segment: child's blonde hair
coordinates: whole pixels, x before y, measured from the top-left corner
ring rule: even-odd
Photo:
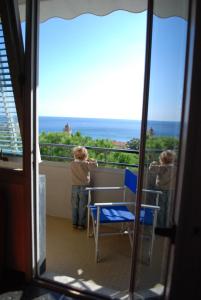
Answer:
[[[175,152],[172,150],[166,150],[164,151],[160,154],[159,159],[162,164],[167,164],[174,163],[176,156]]]
[[[73,154],[75,159],[84,160],[86,160],[88,157],[88,152],[86,148],[82,146],[78,146],[74,148],[73,149]]]

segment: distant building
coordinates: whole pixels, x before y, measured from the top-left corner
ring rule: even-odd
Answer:
[[[68,133],[70,136],[72,134],[72,130],[68,123],[67,123],[64,128],[64,132]]]
[[[153,128],[151,127],[149,128],[148,128],[147,132],[147,136],[150,137],[154,135],[155,134]]]

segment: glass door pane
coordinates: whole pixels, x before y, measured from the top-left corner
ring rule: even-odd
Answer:
[[[139,11],[134,8],[142,1],[131,1],[133,8],[131,12],[127,9],[123,10],[125,1],[120,5],[113,1],[115,11],[107,10],[107,4],[103,5],[104,15],[102,9],[97,16],[87,7],[87,13],[76,12],[82,7],[73,2],[75,9],[64,9],[61,3],[55,6],[59,11],[52,10],[52,1],[40,1],[39,70],[39,111],[39,136],[42,161],[39,168],[40,176],[46,176],[46,200],[45,209],[46,217],[44,221],[46,228],[45,236],[41,234],[39,244],[46,249],[46,269],[39,269],[39,274],[46,278],[83,291],[92,291],[104,295],[127,298],[130,277],[131,247],[127,232],[122,225],[114,224],[102,229],[107,235],[99,239],[99,263],[95,262],[95,244],[93,234],[88,238],[86,232],[80,229],[79,223],[72,222],[71,199],[72,182],[70,168],[73,145],[81,145],[89,148],[89,156],[98,160],[99,166],[91,175],[91,185],[100,187],[107,186],[123,186],[124,168],[128,167],[137,170],[138,164],[138,149],[134,148],[130,159],[131,145],[127,146],[127,141],[135,142],[139,137],[134,130],[140,132],[143,88],[146,35],[146,22],[147,18],[146,1]],[[93,192],[92,197],[94,202],[122,202],[122,192],[113,193],[109,190],[103,193]],[[118,152],[112,153],[109,149],[117,150],[125,145],[122,153]],[[125,140],[120,140],[125,127],[126,135]],[[130,137],[128,128],[125,124],[131,124]],[[44,215],[39,214],[39,225]],[[115,235],[109,236],[110,232],[116,230]],[[40,201],[42,206],[44,196],[40,196]],[[117,235],[120,228],[122,235]],[[69,18],[67,12],[73,13]],[[47,17],[46,12],[51,14]]]
[[[177,7],[174,2],[154,1],[151,58],[149,90],[147,120],[146,124],[147,130],[145,138],[145,157],[143,169],[143,188],[150,191],[142,191],[142,203],[155,206],[146,208],[140,213],[144,224],[140,224],[139,242],[139,246],[136,281],[136,290],[138,294],[154,295],[163,294],[168,263],[168,252],[170,239],[155,234],[153,229],[164,232],[164,228],[171,227],[173,223],[174,197],[176,185],[176,172],[179,164],[178,157],[180,131],[182,130],[181,124],[182,112],[182,104],[184,77],[186,45],[187,31],[187,18],[186,18],[188,7],[187,2],[177,2]]]

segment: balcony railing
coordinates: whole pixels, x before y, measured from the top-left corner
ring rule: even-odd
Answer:
[[[64,161],[72,161],[73,159],[72,154],[72,150],[76,145],[57,144],[49,143],[41,144],[40,143],[41,158],[45,160]],[[123,162],[118,162],[110,161],[108,156],[112,153],[121,153],[129,155],[137,154],[139,157],[139,150],[127,149],[109,148],[99,147],[85,146],[88,150],[90,156],[90,151],[91,151],[95,152],[98,156],[98,154],[103,154],[101,158],[103,159],[97,159],[99,165],[115,166],[122,167],[129,167],[138,168],[140,164],[135,164]],[[62,156],[57,154],[62,151]],[[63,155],[64,151],[67,155]]]
[[[118,162],[116,161],[111,161],[109,157],[111,153],[119,153],[127,155],[132,159],[133,154],[138,156],[137,161],[139,161],[139,156],[140,150],[129,149],[109,148],[89,146],[85,146],[88,150],[90,157],[90,150],[96,153],[98,164],[101,165],[126,168],[125,167],[139,168],[139,163],[130,163],[123,161],[124,162],[119,161],[127,158],[121,157]],[[53,143],[40,143],[40,147],[41,157],[43,160],[56,161],[73,161],[72,153],[72,149],[78,145],[57,144]],[[150,162],[158,159],[158,155],[165,149],[146,149],[146,164],[144,165],[149,165]],[[102,154],[101,159],[99,158],[99,154]]]

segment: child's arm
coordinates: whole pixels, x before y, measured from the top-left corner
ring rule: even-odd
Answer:
[[[93,169],[97,167],[98,165],[97,161],[94,159],[87,158],[89,159],[87,160],[88,162],[89,169]]]
[[[90,162],[96,162],[96,160],[94,159],[88,158],[87,161]]]
[[[150,164],[149,169],[149,171],[152,173],[158,173],[160,169],[160,163],[156,161],[154,161]]]

